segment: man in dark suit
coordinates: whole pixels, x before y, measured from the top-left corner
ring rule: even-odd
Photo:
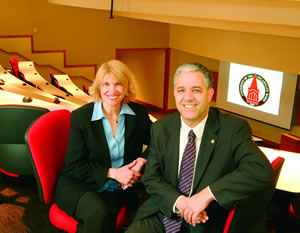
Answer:
[[[208,107],[214,93],[213,87],[213,80],[209,71],[203,65],[196,63],[188,63],[179,67],[174,76],[174,94],[178,111],[159,120],[152,125],[148,159],[144,175],[142,180],[150,197],[139,209],[132,224],[125,233],[195,232],[200,233],[218,233],[222,232],[228,212],[237,205],[265,188],[274,186],[274,176],[269,162],[251,139],[252,131],[246,121],[228,114],[221,113],[218,109]],[[191,154],[195,154],[192,161],[185,162],[187,157],[192,158]],[[191,170],[190,178],[186,178],[187,169]],[[189,135],[194,135],[190,140]]]

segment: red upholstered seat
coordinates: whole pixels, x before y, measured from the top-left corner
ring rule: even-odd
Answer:
[[[20,79],[21,79],[23,78],[19,77],[19,72],[18,59],[16,57],[12,57],[8,60],[10,60],[10,63],[12,67],[12,69],[14,76],[15,76]]]
[[[49,218],[51,223],[56,227],[70,233],[75,233],[77,229],[77,225],[78,223],[75,219],[70,216],[65,212],[59,208],[56,204],[57,203],[53,203],[50,208],[49,213]]]
[[[230,211],[227,217],[226,222],[225,224],[223,233],[227,233],[229,230],[230,225],[234,216],[237,206],[235,207],[234,208],[234,209]]]
[[[89,93],[88,89],[85,84],[86,83],[82,83],[83,91],[87,94],[89,95]]]
[[[33,83],[27,80],[26,79],[23,73],[21,72],[20,72],[19,68],[19,64],[18,64],[19,62],[17,58],[15,57],[11,57],[10,59],[10,63],[12,67],[12,69],[14,76],[25,82],[30,85],[36,88],[38,87]]]
[[[51,84],[58,88],[60,88],[60,86],[57,80],[54,76],[54,75],[53,71],[50,71]]]
[[[41,201],[47,204],[52,203],[49,213],[49,217],[52,224],[56,227],[67,232],[76,232],[78,222],[61,209],[53,202],[56,183],[59,173],[64,166],[64,157],[66,152],[70,127],[70,117],[71,113],[67,110],[57,110],[48,113],[39,118],[30,128],[27,133],[27,143],[30,149],[36,177],[39,196]],[[119,231],[127,219],[128,213],[127,207],[124,205],[120,210],[117,217],[116,228],[117,232]]]
[[[286,133],[282,133],[281,136],[280,146],[280,150],[290,151],[291,152],[300,153],[300,138]],[[291,197],[291,202],[289,210],[289,215],[294,218],[299,219],[300,219],[300,195],[298,192],[292,199]]]
[[[300,211],[298,214],[294,209],[293,204],[290,205],[289,214],[293,217],[299,219],[300,219]]]
[[[50,71],[51,84],[57,88],[67,93],[68,95],[72,96],[74,95],[67,90],[67,89],[60,85],[58,81],[55,77],[53,71]]]
[[[254,216],[259,220],[266,221],[266,216],[264,215],[260,216],[261,212],[267,212],[268,205],[270,200],[272,196],[273,190],[266,190],[250,199],[240,205],[234,207],[229,213],[227,217],[225,225],[222,233],[239,232],[249,232],[249,229],[260,230],[259,228],[251,228],[251,225],[255,225],[258,222],[254,220]],[[277,183],[278,179],[282,166],[284,162],[284,158],[278,156],[271,164],[274,174],[275,180],[275,184]],[[264,222],[261,222],[262,226],[264,225]],[[247,226],[247,224],[252,224],[250,225]]]

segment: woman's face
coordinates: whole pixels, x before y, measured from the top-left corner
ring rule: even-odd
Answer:
[[[126,86],[122,84],[111,74],[107,73],[108,74],[105,74],[100,85],[100,91],[103,104],[105,104],[113,106],[121,105],[123,99],[124,99],[126,92],[127,84]]]

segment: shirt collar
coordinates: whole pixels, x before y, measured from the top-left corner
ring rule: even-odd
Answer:
[[[98,102],[95,102],[92,115],[91,121],[94,121],[99,120],[103,118],[105,118],[102,108],[102,102],[100,101],[96,101]],[[118,115],[122,115],[126,114],[131,115],[136,115],[133,110],[132,110],[128,104],[122,104],[120,114]]]
[[[188,135],[191,129],[193,130],[198,140],[199,138],[199,141],[202,137],[204,129],[208,116],[208,114],[200,123],[193,128],[191,128],[188,126],[186,124],[183,120],[181,116],[181,130],[182,130],[184,134]]]

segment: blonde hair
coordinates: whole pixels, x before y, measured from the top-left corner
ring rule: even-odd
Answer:
[[[130,70],[125,64],[120,61],[116,60],[110,60],[110,61],[103,63],[97,71],[95,79],[92,85],[89,89],[91,95],[93,99],[93,101],[102,101],[100,87],[103,79],[106,74],[110,74],[114,76],[117,80],[119,82],[124,85],[128,84],[127,86],[125,98],[123,99],[122,103],[127,103],[130,101],[134,100],[136,96],[136,87],[135,78],[133,74]]]

